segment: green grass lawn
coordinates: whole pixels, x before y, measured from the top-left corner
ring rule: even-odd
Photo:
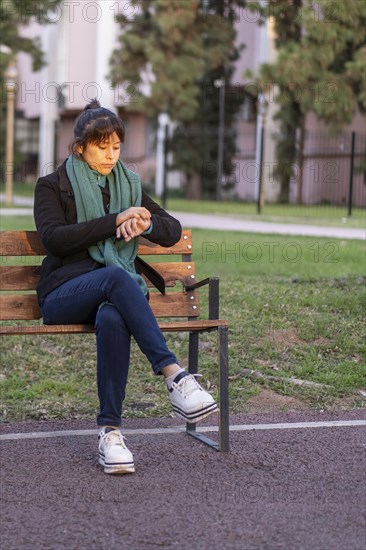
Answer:
[[[13,194],[18,196],[29,197],[33,197],[34,195],[35,183],[24,183],[14,182],[13,187]],[[4,183],[0,183],[0,193],[5,193],[5,185]]]
[[[4,231],[5,230],[11,231],[22,230],[35,230],[35,225],[33,216],[26,216],[22,215],[18,216],[12,216],[4,215],[0,217],[0,230]]]
[[[366,390],[365,301],[365,243],[361,241],[260,235],[202,230],[194,230],[194,257],[197,263],[199,279],[213,274],[220,277],[221,303],[221,317],[229,320],[230,394],[231,412],[246,412],[247,403],[265,388],[279,395],[298,399],[304,406],[321,409],[335,407],[349,408],[365,406],[365,399],[358,390]],[[68,336],[8,337],[2,340],[1,409],[3,420],[39,418],[93,418],[97,409],[95,369],[95,347],[93,334]],[[160,378],[153,376],[146,360],[134,344],[124,416],[168,416],[171,411],[165,387]],[[200,372],[204,375],[203,385],[210,383],[210,390],[217,394],[216,338],[211,334],[201,337]],[[180,359],[183,366],[187,364],[188,336],[166,334],[168,344]],[[3,229],[32,229],[32,219],[3,217]],[[291,377],[305,382],[302,386],[292,383]],[[203,298],[207,297],[207,288],[199,291]]]

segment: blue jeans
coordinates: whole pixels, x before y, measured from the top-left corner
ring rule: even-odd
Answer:
[[[43,299],[41,304],[44,324],[95,324],[97,351],[97,381],[100,412],[97,418],[98,425],[121,426],[122,403],[125,395],[130,359],[131,334],[151,364],[155,374],[159,374],[162,368],[177,361],[175,355],[170,352],[149,304],[137,283],[129,274],[119,267],[112,266],[100,268],[67,281],[51,292]]]

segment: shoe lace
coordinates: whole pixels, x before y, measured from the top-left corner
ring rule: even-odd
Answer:
[[[105,445],[109,446],[114,445],[119,445],[123,447],[123,448],[127,448],[125,442],[125,438],[119,430],[115,430],[106,433],[102,435],[102,438],[105,444]]]
[[[196,378],[203,376],[200,374],[196,374],[192,375],[186,376],[185,377],[181,379],[179,383],[176,385],[176,389],[181,393],[184,398],[189,397],[192,393],[193,392],[197,390],[202,390],[202,388],[198,382],[197,382]]]

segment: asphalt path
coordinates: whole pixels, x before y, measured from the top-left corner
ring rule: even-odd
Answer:
[[[127,419],[124,424],[128,445],[135,457],[136,473],[120,476],[107,476],[97,462],[97,444],[95,427],[92,421],[10,423],[2,425],[2,432],[8,438],[1,442],[1,549],[106,549],[153,550],[161,548],[183,550],[365,550],[366,546],[366,459],[366,432],[365,409],[351,412],[293,413],[270,415],[241,415],[232,417],[231,448],[230,453],[219,453],[179,431],[175,419]],[[20,434],[27,434],[30,439],[16,439]],[[204,427],[211,430],[212,421],[207,420]],[[286,429],[280,429],[282,423],[288,424]],[[245,423],[245,429],[236,429]]]
[[[322,226],[280,223],[245,220],[245,219],[232,216],[227,216],[200,214],[194,214],[178,212],[171,212],[182,224],[184,227],[197,228],[203,228],[215,230],[237,231],[251,233],[277,234],[297,236],[309,236],[364,240],[366,236],[365,229]]]

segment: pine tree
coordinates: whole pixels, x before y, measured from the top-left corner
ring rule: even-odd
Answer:
[[[205,35],[205,49],[220,48],[221,41],[225,40],[224,32],[230,36],[231,44],[231,50],[223,63],[207,70],[200,82],[201,92],[198,113],[194,120],[181,123],[175,131],[172,143],[174,154],[174,167],[185,172],[187,181],[186,193],[189,198],[215,198],[218,163],[218,136],[220,91],[215,82],[225,80],[225,102],[224,107],[225,119],[223,159],[222,173],[225,178],[225,183],[223,187],[228,189],[234,185],[235,173],[233,160],[236,150],[235,120],[239,110],[246,97],[240,86],[230,84],[234,68],[234,63],[238,58],[243,46],[235,46],[235,40],[234,23],[240,8],[244,6],[244,2],[219,2],[214,0],[205,2],[204,8],[210,32]]]
[[[165,111],[178,126],[172,143],[175,153],[174,166],[185,171],[190,194],[200,189],[200,177],[204,166],[211,166],[216,157],[217,139],[213,131],[217,132],[218,104],[218,91],[213,85],[213,79],[224,77],[229,80],[232,70],[230,65],[239,53],[235,46],[235,34],[233,23],[235,16],[234,7],[245,5],[245,0],[201,0],[177,0],[170,2],[163,0],[134,0],[132,3],[136,10],[132,20],[122,14],[118,17],[121,27],[120,46],[113,54],[111,60],[111,79],[114,86],[128,82],[134,87],[139,110],[149,116],[155,116]],[[227,135],[224,168],[227,174],[233,169],[230,160],[235,152],[234,140]],[[226,116],[227,128],[231,123],[229,108]],[[126,106],[136,110],[136,102]]]
[[[313,111],[319,119],[324,120],[332,131],[339,131],[346,124],[350,123],[357,108],[364,113],[366,109],[365,59],[366,45],[365,33],[366,17],[366,6],[364,2],[354,0],[329,2],[325,0],[270,0],[269,4],[264,10],[264,15],[269,15],[274,18],[278,56],[274,64],[262,66],[261,76],[262,82],[272,82],[278,84],[279,92],[277,99],[279,110],[276,117],[279,122],[276,150],[277,164],[276,175],[281,185],[280,200],[288,203],[290,178],[293,172],[287,168],[296,162],[301,165],[302,144],[305,115]],[[300,139],[296,143],[296,135],[300,135]]]

